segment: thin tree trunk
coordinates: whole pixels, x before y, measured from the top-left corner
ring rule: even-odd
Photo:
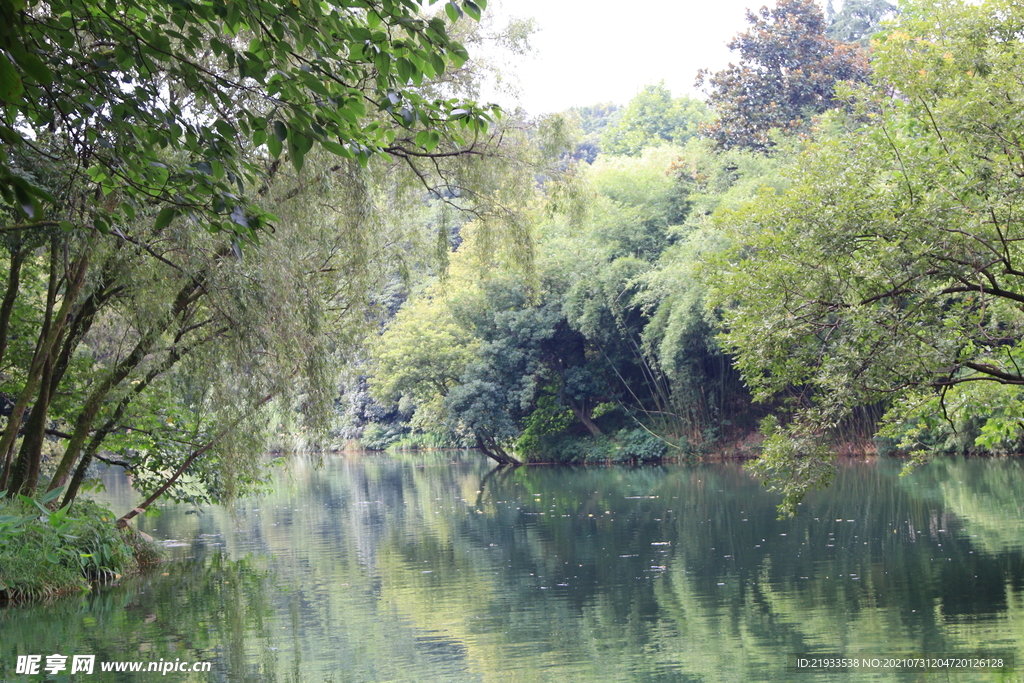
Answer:
[[[131,392],[122,398],[112,415],[106,420],[101,428],[95,431],[84,451],[81,459],[61,502],[61,507],[72,504],[91,464],[103,441],[117,426],[131,402],[139,395],[158,377],[169,370],[184,356],[226,330],[222,329],[203,339],[197,341],[186,347],[173,347],[161,366],[151,369],[143,379],[133,386]],[[175,341],[179,341],[184,332],[180,331]]]
[[[0,487],[6,488],[10,473],[13,448],[19,433],[22,419],[29,402],[36,392],[44,369],[45,363],[56,343],[58,338],[62,335],[65,324],[84,283],[86,273],[88,269],[90,250],[88,244],[84,251],[72,268],[72,275],[66,286],[61,308],[32,361],[24,387],[17,400],[8,421],[8,427],[0,438],[0,453],[5,457],[5,471]],[[12,497],[15,493],[8,488],[8,496]]]
[[[42,449],[48,417],[48,410],[51,398],[51,377],[53,370],[52,360],[46,360],[44,367],[44,371],[39,384],[39,393],[23,431],[24,435],[18,457],[15,461],[9,486],[11,491],[31,497],[37,488],[41,465]]]
[[[131,354],[118,363],[102,382],[90,393],[76,420],[74,431],[63,456],[49,484],[48,491],[52,490],[64,485],[72,466],[77,462],[83,446],[91,430],[96,416],[109,392],[128,376],[143,360],[155,342],[156,334],[148,334],[136,344]]]
[[[42,452],[50,402],[57,391],[69,364],[70,359],[82,338],[91,328],[97,312],[119,289],[110,289],[113,283],[109,273],[105,273],[106,281],[95,291],[88,296],[67,325],[67,333],[59,351],[55,346],[51,353],[51,358],[44,369],[44,374],[40,384],[39,395],[33,406],[31,415],[23,430],[24,436],[18,458],[14,465],[10,489],[31,497],[37,488],[41,468]]]
[[[7,288],[3,301],[0,305],[0,364],[5,354],[8,341],[9,322],[20,287],[20,273],[24,258],[24,253],[20,247],[15,247],[11,252],[11,260]]]
[[[30,366],[30,371],[38,358],[42,348],[51,328],[56,302],[59,277],[59,250],[56,240],[51,240],[50,251],[50,267],[48,279],[47,293],[41,326]],[[19,468],[19,461],[12,462],[13,450],[13,444],[4,455],[4,466],[2,479],[0,479],[0,490],[9,489],[9,496],[20,490],[25,472],[23,462]],[[11,419],[8,423],[8,428],[15,428],[19,433],[23,431],[21,422],[15,423]]]
[[[601,436],[603,433],[597,425],[593,421],[591,415],[592,411],[584,407],[579,406],[573,401],[569,401],[569,407],[577,418],[588,430],[594,436]]]

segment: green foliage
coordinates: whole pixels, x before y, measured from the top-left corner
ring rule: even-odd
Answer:
[[[452,256],[447,279],[412,296],[385,331],[374,351],[376,366],[371,385],[381,401],[415,412],[410,424],[421,431],[434,431],[440,419],[467,443],[482,435],[530,460],[631,461],[662,457],[667,444],[644,432],[621,437],[637,448],[604,438],[635,418],[662,434],[685,453],[705,448],[726,431],[721,428],[749,407],[749,397],[714,338],[718,320],[704,310],[703,286],[694,274],[710,254],[722,251],[729,242],[711,226],[711,213],[741,204],[764,186],[783,188],[787,181],[778,177],[781,154],[770,158],[744,150],[716,151],[708,141],[695,139],[682,148],[663,145],[647,148],[636,156],[604,156],[549,183],[539,198],[542,210],[529,215],[536,258],[528,275],[492,256],[471,225],[463,243]],[[603,406],[610,406],[615,419],[599,418]],[[370,431],[375,440],[384,429]]]
[[[73,517],[69,507],[51,511],[46,504],[54,502],[62,491],[56,490],[38,500],[21,496],[18,500],[0,502],[0,598],[11,599],[39,598],[77,590],[88,590],[90,580],[109,578],[136,571],[140,565],[155,562],[160,553],[151,542],[144,541],[132,530],[120,531],[114,526],[114,514],[91,501],[80,501],[76,504]]]
[[[897,12],[897,7],[886,0],[843,0],[840,12],[827,12],[829,24],[827,34],[830,38],[845,42],[857,42],[868,48],[872,36],[881,30],[883,22],[894,17]],[[832,9],[830,3],[826,10]]]
[[[455,385],[466,366],[474,356],[479,344],[467,330],[458,324],[448,307],[441,305],[442,287],[435,285],[422,295],[414,297],[397,314],[373,348],[373,360],[376,370],[370,382],[371,394],[383,404],[397,403],[402,400],[416,406],[418,424],[427,424],[438,421],[442,415],[441,401]]]
[[[575,159],[588,163],[593,163],[601,151],[602,144],[601,139],[604,131],[614,124],[621,117],[622,109],[619,105],[611,103],[602,103],[587,106],[571,108],[564,113],[568,119],[575,122],[579,129],[581,138],[570,156]]]
[[[371,423],[364,428],[360,437],[360,447],[369,450],[385,450],[408,432],[408,427],[402,423],[397,425],[391,424]]]
[[[607,436],[581,436],[577,434],[563,434],[543,435],[538,441],[536,449],[537,455],[533,456],[534,461],[547,463],[562,464],[605,464],[614,460],[616,451],[613,441]]]
[[[667,144],[681,146],[698,134],[698,126],[709,118],[708,110],[705,104],[691,97],[673,98],[671,93],[662,83],[645,86],[601,133],[601,151],[606,154],[619,155],[638,155],[646,148]]]
[[[614,434],[600,436],[572,434],[564,432],[551,432],[538,435],[530,453],[532,461],[546,463],[569,464],[646,463],[661,462],[668,453],[668,446],[663,439],[642,428],[623,428]]]
[[[1024,315],[1019,277],[1021,216],[1016,121],[1024,95],[1018,75],[1024,52],[1019,37],[1024,15],[1016,3],[997,1],[973,5],[923,3],[908,5],[873,53],[874,86],[849,91],[856,116],[833,115],[842,125],[795,159],[791,188],[782,195],[766,194],[754,205],[722,218],[733,244],[711,278],[728,327],[723,339],[757,399],[788,401],[796,415],[786,432],[799,443],[791,450],[779,449],[770,473],[790,480],[794,494],[820,477],[804,475],[797,466],[812,440],[827,438],[855,407],[883,401],[889,408],[887,433],[921,456],[949,450],[1014,448],[1019,438],[1021,368]]]
[[[624,429],[617,433],[615,437],[618,448],[617,458],[642,462],[656,462],[664,458],[668,451],[668,445],[663,439],[643,428]]]
[[[415,4],[386,5],[366,12],[348,3],[322,4],[270,0],[191,2],[171,5],[145,0],[100,6],[73,0],[44,3],[4,0],[0,5],[0,72],[3,76],[0,164],[0,198],[30,222],[44,219],[42,203],[56,204],[62,228],[76,226],[133,233],[136,216],[154,213],[157,231],[179,218],[252,241],[273,215],[251,200],[268,175],[260,149],[275,159],[285,154],[298,171],[314,145],[362,163],[381,152],[433,151],[444,137],[460,140],[486,131],[497,110],[469,102],[423,97],[417,87],[464,63],[468,56],[461,44],[450,37],[442,16],[421,17]],[[70,207],[61,205],[45,187],[20,173],[11,153],[33,148],[43,137],[52,137],[52,153],[77,160],[71,179],[96,189],[96,197]],[[483,3],[448,2],[444,8],[453,22],[465,13],[478,21]],[[412,131],[415,143],[396,141],[395,126]]]
[[[452,437],[450,433],[443,430],[426,432],[414,431],[399,437],[388,445],[387,451],[400,451],[432,450],[456,448],[463,447],[462,443]]]
[[[557,395],[557,385],[549,385],[536,400],[536,408],[523,420],[524,428],[515,445],[516,453],[522,455],[527,461],[544,459],[544,452],[541,446],[543,437],[559,434],[568,429],[576,420],[571,410],[558,402]]]
[[[780,517],[791,517],[795,515],[797,507],[808,491],[827,486],[835,475],[836,469],[834,450],[831,445],[812,431],[808,432],[803,424],[797,423],[782,427],[776,417],[772,415],[762,420],[761,429],[764,439],[760,457],[748,466],[749,470],[764,481],[769,490],[783,492],[783,499],[779,506]]]
[[[748,11],[749,30],[736,36],[729,44],[729,49],[740,52],[739,62],[717,73],[699,72],[697,84],[708,86],[708,102],[715,111],[716,119],[703,128],[704,132],[722,148],[740,147],[766,152],[772,145],[771,132],[774,128],[789,131],[806,131],[810,117],[836,107],[835,86],[842,81],[863,82],[869,74],[866,54],[857,46],[827,38],[825,20],[820,8],[813,0],[778,0],[775,8],[762,7],[756,14]]]
[[[1024,446],[1024,396],[1018,391],[989,382],[973,382],[949,386],[938,392],[925,388],[905,391],[890,410],[889,415],[881,426],[879,437],[891,440],[895,447],[913,456],[915,464],[937,455],[1017,454]]]

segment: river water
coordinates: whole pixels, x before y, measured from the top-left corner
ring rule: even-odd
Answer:
[[[327,682],[556,682],[561,683],[735,681],[1022,681],[1020,671],[964,670],[933,672],[884,666],[906,657],[1016,660],[1024,673],[1024,462],[1016,460],[941,460],[903,478],[897,461],[844,463],[832,488],[809,496],[794,519],[776,519],[777,498],[733,464],[592,468],[531,467],[495,472],[478,453],[437,452],[405,457],[358,455],[289,461],[269,493],[227,509],[167,506],[161,515],[141,517],[138,527],[166,543],[171,559],[153,572],[77,597],[0,611],[0,680]],[[18,675],[17,655],[94,654],[97,662],[208,662],[209,673],[105,673]],[[109,474],[103,499],[120,514],[139,500],[123,478]],[[800,659],[856,659],[843,672],[796,669]]]

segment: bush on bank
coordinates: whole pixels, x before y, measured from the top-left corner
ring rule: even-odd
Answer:
[[[159,560],[159,547],[130,529],[120,530],[115,527],[113,514],[93,501],[81,500],[76,502],[71,513],[65,508],[53,512],[45,507],[46,499],[39,503],[22,497],[17,500],[0,499],[0,600],[18,600],[48,597],[70,592],[89,590],[91,581],[112,579],[137,571],[141,567]]]
[[[557,464],[640,463],[660,462],[669,455],[669,447],[667,442],[652,433],[640,428],[624,428],[609,436],[583,436],[563,433],[541,435],[537,440],[536,449],[523,454],[529,462],[541,462]]]

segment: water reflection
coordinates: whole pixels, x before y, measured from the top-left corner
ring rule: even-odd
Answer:
[[[229,510],[170,508],[160,517],[140,519],[140,528],[160,539],[175,539],[174,560],[158,573],[84,598],[0,612],[0,680],[22,680],[12,672],[16,654],[93,653],[115,660],[145,657],[212,661],[213,672],[190,680],[272,681],[569,681],[922,680],[923,674],[888,672],[829,674],[786,673],[787,655],[797,653],[872,656],[918,653],[1024,652],[1023,463],[1003,460],[944,460],[901,479],[899,462],[853,463],[843,467],[833,488],[809,497],[795,520],[776,520],[776,499],[734,465],[627,468],[527,468],[494,472],[475,454],[437,453],[413,458],[351,457],[326,460],[320,469],[307,460],[292,461],[272,493]],[[118,511],[136,501],[123,482],[110,480],[106,494]],[[948,680],[1004,680],[998,674],[956,672]]]

